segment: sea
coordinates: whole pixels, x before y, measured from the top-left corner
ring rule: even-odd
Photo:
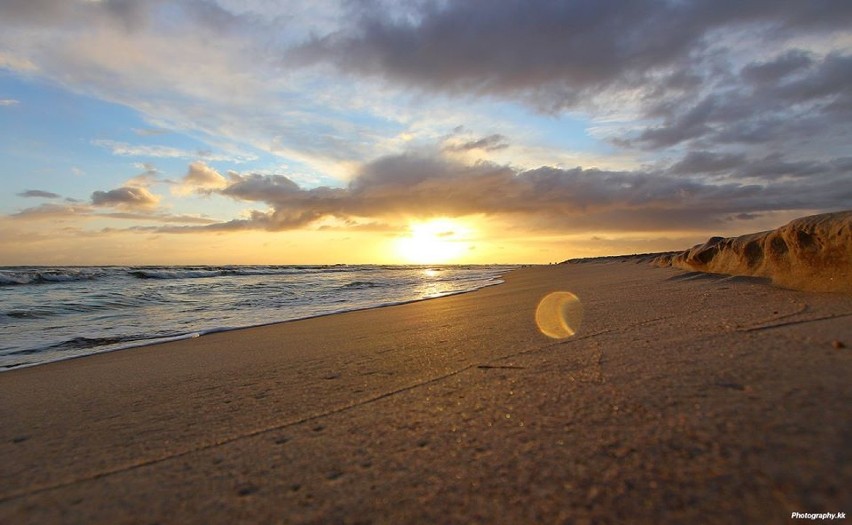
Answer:
[[[199,336],[234,329],[422,300],[471,291],[502,282],[500,277],[514,267],[501,265],[479,266],[444,265],[440,266],[333,265],[329,266],[268,266],[0,267],[0,371],[120,349]]]

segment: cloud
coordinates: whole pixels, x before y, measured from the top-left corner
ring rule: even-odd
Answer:
[[[79,219],[102,218],[162,223],[174,223],[196,225],[205,225],[221,222],[211,218],[193,215],[141,212],[128,211],[108,212],[101,212],[92,205],[76,203],[62,204],[47,203],[36,207],[27,208],[9,216],[13,219],[34,221],[43,220],[51,221],[67,219]]]
[[[155,207],[159,202],[160,198],[142,187],[136,187],[127,186],[108,191],[96,191],[92,193],[91,199],[92,205],[100,207],[118,207],[132,209],[142,209]]]
[[[545,110],[574,107],[603,89],[630,89],[659,80],[675,80],[680,67],[700,57],[720,30],[755,27],[780,34],[841,30],[852,24],[852,7],[842,0],[825,2],[696,0],[687,2],[662,2],[654,0],[582,2],[562,2],[513,0],[497,3],[487,0],[475,0],[464,2],[421,2],[410,16],[399,17],[380,2],[357,2],[353,24],[329,35],[318,36],[291,52],[291,59],[305,63],[327,62],[349,72],[386,78],[418,88],[454,93],[477,93],[527,100]]]
[[[16,219],[48,219],[52,220],[57,219],[89,215],[92,211],[92,207],[84,204],[74,204],[76,203],[62,204],[46,203],[35,207],[27,208],[15,213],[11,214],[10,217]]]
[[[0,51],[0,68],[2,68],[27,74],[31,74],[38,71],[38,67],[30,60],[20,56],[16,56],[10,53]]]
[[[303,227],[326,216],[345,215],[335,210],[345,192],[341,189],[322,187],[304,191],[294,182],[285,176],[252,174],[243,176],[234,174],[233,178],[234,182],[222,190],[220,194],[240,200],[266,202],[274,205],[276,210],[268,214],[261,212],[253,211],[249,220],[240,219],[221,225],[214,225],[210,228],[237,229],[263,229],[275,231]]]
[[[301,6],[299,2],[247,2],[109,0],[98,2],[40,0],[31,6],[20,0],[0,5],[6,36],[0,38],[10,57],[35,63],[40,73],[74,89],[134,107],[162,125],[247,141],[256,147],[313,162],[370,158],[381,153],[383,126],[364,118],[353,119],[351,112],[403,125],[429,117],[398,115],[404,101],[396,90],[456,96],[462,105],[482,96],[521,103],[550,115],[579,110],[596,119],[628,114],[637,117],[619,132],[620,144],[657,150],[703,139],[751,143],[789,137],[805,128],[818,129],[828,111],[808,119],[811,107],[790,113],[789,98],[803,97],[809,105],[828,96],[842,98],[843,87],[848,85],[842,55],[848,54],[848,28],[852,23],[852,4],[844,0],[801,1],[735,0],[554,2],[548,0],[383,2],[370,0]],[[103,141],[119,155],[167,156],[212,161],[229,155],[205,156],[165,146],[139,146]],[[838,116],[822,135],[829,136],[849,121]],[[814,82],[793,82],[799,74],[808,74]],[[764,49],[777,49],[777,57],[764,56]],[[743,99],[745,91],[769,90]],[[388,97],[395,107],[380,109]],[[364,155],[365,141],[376,147]],[[725,103],[730,94],[737,105]]]
[[[746,180],[753,179],[762,180],[766,183],[780,179],[807,178],[816,181],[824,180],[839,182],[852,175],[852,157],[839,157],[828,160],[787,160],[783,154],[774,153],[755,159],[749,159],[743,154],[718,154],[705,151],[691,151],[682,159],[671,166],[667,171],[672,174],[691,175],[697,174],[710,175],[725,179]]]
[[[842,108],[847,107],[848,30],[852,20],[852,4],[843,0],[802,1],[734,0],[553,2],[547,0],[386,2],[373,0],[313,3],[306,7],[297,2],[248,2],[106,0],[101,2],[38,1],[36,9],[18,0],[0,7],[0,46],[15,63],[32,62],[41,75],[72,89],[136,108],[156,125],[142,135],[162,129],[189,130],[194,136],[240,142],[309,166],[318,174],[340,176],[342,166],[399,151],[393,138],[410,129],[436,128],[451,119],[482,122],[488,102],[509,101],[548,115],[580,115],[606,127],[612,144],[633,150],[690,149],[717,153],[731,145],[760,147],[762,154],[789,150],[801,136],[811,137],[811,150],[821,147],[836,156],[851,125]],[[235,162],[253,159],[248,153],[189,151],[165,145],[136,145],[115,141],[97,142],[118,155]],[[446,144],[448,150],[498,153],[510,141],[481,142],[475,137]],[[515,122],[481,130],[486,139],[510,129],[522,130]],[[534,163],[554,163],[554,147],[537,157]],[[512,133],[513,153],[528,152]]]
[[[776,179],[784,177],[815,177],[829,174],[834,171],[850,174],[850,159],[836,159],[829,163],[813,161],[802,161],[792,162],[786,161],[782,154],[773,154],[743,166],[741,172],[743,176],[767,179]]]
[[[730,159],[692,155],[666,170],[611,171],[594,169],[542,167],[526,171],[486,162],[466,164],[436,155],[404,154],[381,158],[365,165],[347,187],[303,189],[283,175],[234,175],[231,184],[219,192],[235,199],[266,204],[271,210],[250,212],[250,217],[202,227],[207,230],[231,230],[262,229],[274,231],[305,227],[326,218],[370,220],[409,217],[456,217],[478,215],[509,217],[530,227],[563,231],[581,231],[589,228],[610,230],[659,231],[711,228],[733,217],[776,210],[841,209],[852,205],[852,189],[841,189],[852,168],[848,158],[806,167],[812,171],[807,178],[774,177],[771,183],[737,182],[754,177],[765,177],[766,162],[783,162],[779,159],[763,159],[734,166]],[[681,175],[687,170],[734,170],[728,178],[714,182]],[[804,176],[805,166],[798,166]]]
[[[132,145],[127,143],[110,140],[93,140],[92,144],[110,149],[114,155],[125,156],[163,158],[180,158],[195,159],[199,158],[211,161],[243,162],[256,159],[257,157],[251,154],[234,154],[214,153],[210,151],[202,150],[196,150],[192,151],[161,145]]]
[[[669,168],[671,172],[677,174],[714,174],[722,172],[727,172],[741,165],[745,162],[745,155],[741,154],[724,154],[707,151],[689,151],[685,157]]]
[[[814,59],[812,54],[799,50],[794,49],[786,52],[771,60],[751,63],[742,69],[741,74],[744,79],[752,83],[762,85],[771,85],[789,76],[798,71],[799,72],[813,65]]]
[[[123,156],[142,156],[160,158],[190,158],[198,155],[196,153],[172,147],[157,145],[152,146],[142,145],[133,145],[126,143],[109,140],[93,140],[92,144],[110,149],[114,155]]]
[[[489,151],[494,151],[510,147],[505,137],[500,134],[493,134],[488,136],[477,139],[465,141],[451,141],[443,146],[444,151],[460,152],[476,150]]]
[[[21,101],[14,99],[0,99],[0,107],[6,107],[18,105]]]
[[[172,132],[171,130],[160,128],[134,128],[132,131],[139,136],[155,136],[168,134]]]
[[[61,195],[54,193],[46,191],[40,190],[27,190],[18,194],[19,196],[29,198],[45,198],[52,199],[61,198]]]
[[[228,180],[214,169],[199,160],[190,164],[187,173],[173,191],[176,195],[186,195],[192,193],[208,194],[217,189],[225,188],[228,184]]]
[[[160,172],[152,163],[137,163],[136,167],[144,170],[143,172],[133,177],[125,182],[124,186],[143,188],[148,188],[154,184],[163,183],[173,183],[171,181],[160,178]]]
[[[116,212],[104,213],[97,214],[97,217],[106,217],[116,219],[139,221],[145,222],[149,221],[167,223],[196,224],[213,224],[220,221],[206,217],[190,215],[181,215],[160,213],[154,214],[147,213],[143,214],[138,213]]]
[[[53,0],[6,0],[0,8],[0,12],[5,18],[19,22],[37,24],[48,24],[57,19],[74,15],[74,11],[69,2],[61,2]],[[115,2],[107,1],[108,4],[114,5]]]
[[[375,0],[354,3],[351,24],[329,34],[318,35],[284,55],[287,64],[332,66],[345,74],[368,78],[424,95],[438,94],[463,103],[485,99],[518,103],[546,115],[582,114],[593,120],[608,142],[620,149],[649,152],[705,151],[707,155],[751,157],[781,152],[790,157],[829,158],[844,154],[852,128],[852,62],[848,29],[852,22],[852,3],[836,0],[813,2],[747,0],[553,2],[541,0],[495,2],[476,0],[465,2],[412,2],[404,16]],[[473,142],[453,142],[447,149],[478,146]]]
[[[658,103],[653,110],[654,115],[661,118],[661,124],[646,128],[633,139],[625,142],[651,149],[666,148],[684,143],[702,141],[708,146],[729,144],[766,145],[782,150],[802,149],[800,143],[821,141],[828,148],[841,136],[849,132],[849,118],[852,113],[852,95],[847,87],[852,81],[852,55],[830,53],[819,59],[794,49],[768,62],[758,62],[747,64],[725,88],[711,92],[693,102],[683,99]]]
[[[252,174],[244,176],[236,175],[234,183],[222,190],[222,194],[245,200],[284,200],[302,191],[297,184],[285,176],[279,175],[271,175]]]

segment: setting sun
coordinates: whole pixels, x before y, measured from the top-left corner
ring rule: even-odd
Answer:
[[[447,263],[457,262],[471,247],[469,242],[471,229],[458,221],[447,219],[434,219],[429,221],[412,224],[410,231],[407,235],[396,242],[396,251],[406,262],[416,264]]]

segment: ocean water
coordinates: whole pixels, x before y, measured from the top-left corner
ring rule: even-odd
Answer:
[[[502,282],[499,277],[513,267],[506,266],[335,266],[178,266],[154,267],[0,267],[0,371],[111,350],[202,335],[219,331],[420,300],[469,291]]]

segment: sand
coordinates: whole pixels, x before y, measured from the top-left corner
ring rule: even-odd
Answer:
[[[774,230],[730,238],[715,237],[684,252],[662,255],[655,262],[661,266],[672,266],[689,270],[723,274],[768,277],[777,285],[793,289],[852,293],[852,210],[799,218]]]
[[[784,290],[752,278],[729,278],[656,267],[625,258],[579,264],[526,268],[509,273],[506,284],[452,297],[213,335],[0,373],[0,523],[785,523],[793,512],[851,512],[852,295]],[[533,321],[538,300],[551,291],[572,291],[583,304],[584,320],[575,337],[558,340],[542,336]]]

